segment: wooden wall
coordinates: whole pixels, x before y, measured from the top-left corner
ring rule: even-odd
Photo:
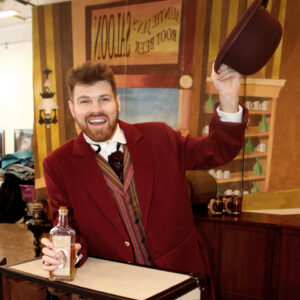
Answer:
[[[34,73],[35,107],[36,118],[35,123],[36,144],[35,151],[37,170],[37,179],[44,177],[41,167],[42,159],[52,150],[76,134],[66,103],[66,91],[63,85],[63,77],[66,71],[72,64],[77,65],[86,60],[86,52],[85,37],[86,32],[85,7],[98,4],[104,4],[118,2],[126,3],[126,1],[114,0],[73,0],[72,4],[66,3],[45,6],[34,9]],[[300,140],[298,139],[300,110],[297,101],[299,94],[298,84],[300,69],[299,49],[300,43],[298,30],[299,24],[300,3],[296,1],[278,0],[269,0],[268,8],[280,21],[284,29],[284,37],[275,54],[267,65],[260,71],[252,77],[278,79],[287,79],[285,86],[282,90],[278,100],[271,167],[270,190],[297,188],[300,184],[300,176],[298,148],[300,144]],[[190,103],[187,114],[187,132],[194,136],[199,135],[202,128],[201,109],[201,101],[204,102],[206,77],[210,75],[211,64],[224,40],[236,23],[242,13],[251,2],[251,0],[203,0],[199,1],[183,0],[185,11],[185,17],[188,21],[193,20],[193,39],[189,39],[185,42],[193,42],[190,61],[192,62],[189,74],[193,76],[194,83],[190,93]],[[42,91],[43,78],[42,71],[47,67],[54,71],[50,77],[59,107],[59,123],[51,126],[50,132],[45,129],[45,125],[38,124],[37,107],[41,100],[39,93]],[[186,15],[189,8],[192,15]],[[119,83],[124,84],[121,79]]]
[[[300,34],[299,30],[300,26],[300,1],[286,1],[286,15],[284,27],[284,31],[281,64],[279,77],[286,79],[286,83],[279,97],[275,128],[273,156],[271,171],[270,190],[274,191],[277,190],[300,188],[300,157],[299,153],[300,143],[299,135],[300,131],[300,107],[299,103],[300,99]]]
[[[67,101],[68,97],[64,79],[67,71],[73,64],[71,14],[71,2],[57,4],[33,7],[33,73],[34,95],[35,121],[34,119],[34,151],[36,179],[36,188],[44,187],[42,161],[44,157],[67,140],[75,136],[74,123],[70,114]],[[43,124],[39,124],[39,114],[38,107],[42,99],[41,95],[46,77],[43,72],[47,67],[53,72],[48,76],[51,83],[51,91],[56,93],[53,98],[59,107],[58,112],[58,123],[52,124],[49,129]]]

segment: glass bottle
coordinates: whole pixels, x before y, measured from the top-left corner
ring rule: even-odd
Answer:
[[[250,154],[254,153],[254,144],[252,142],[251,137],[248,137],[247,142],[245,146],[245,152],[246,154]]]
[[[257,185],[256,181],[253,181],[253,187],[251,189],[251,193],[259,193],[260,192],[257,186]]]
[[[259,161],[259,159],[257,156],[256,161],[256,162],[253,167],[253,171],[254,175],[261,175],[262,173],[262,167]]]
[[[220,184],[217,184],[217,196],[220,195],[222,195],[222,190],[221,192]]]
[[[212,111],[214,108],[215,103],[212,97],[212,94],[209,94],[209,98],[205,101],[205,105],[204,106],[206,111]]]
[[[75,275],[75,247],[76,235],[75,231],[68,224],[68,211],[67,207],[59,207],[59,217],[57,225],[51,229],[50,234],[50,238],[54,246],[53,250],[60,253],[62,257],[62,262],[56,270],[50,272],[50,280],[65,280],[70,281],[74,279]]]
[[[268,130],[268,123],[267,121],[265,113],[264,115],[263,113],[261,121],[259,123],[259,132],[267,132]]]

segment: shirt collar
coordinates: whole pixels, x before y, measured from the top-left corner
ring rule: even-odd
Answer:
[[[123,131],[117,123],[117,127],[115,132],[111,139],[108,140],[103,142],[96,142],[91,139],[84,133],[83,134],[84,137],[87,143],[90,144],[95,151],[98,149],[98,144],[101,148],[101,152],[100,152],[105,158],[113,152],[116,151],[117,145],[117,143],[126,144],[126,139]]]

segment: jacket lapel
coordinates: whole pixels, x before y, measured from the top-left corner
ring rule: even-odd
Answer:
[[[153,188],[153,162],[152,147],[150,141],[145,138],[141,132],[132,125],[119,121],[120,126],[123,130],[125,134],[127,144],[133,166],[136,185],[143,220],[144,228],[146,228],[147,224],[151,201]]]
[[[75,140],[73,149],[73,153],[72,157],[76,166],[79,171],[81,177],[81,181],[86,189],[91,198],[96,204],[106,217],[119,232],[125,237],[127,236],[123,224],[116,207],[113,199],[107,186],[103,175],[97,162],[93,152],[90,147],[86,142],[84,138],[82,132]],[[84,200],[88,202],[88,199]]]

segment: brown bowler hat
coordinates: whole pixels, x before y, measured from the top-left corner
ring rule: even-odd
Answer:
[[[255,73],[261,69],[267,62],[273,54],[277,47],[281,39],[282,33],[282,28],[280,22],[271,14],[266,9],[268,0],[254,0],[249,7],[244,13],[239,21],[225,41],[216,58],[214,66],[215,72],[218,72],[221,64],[223,63],[235,70],[244,75],[250,75]]]

